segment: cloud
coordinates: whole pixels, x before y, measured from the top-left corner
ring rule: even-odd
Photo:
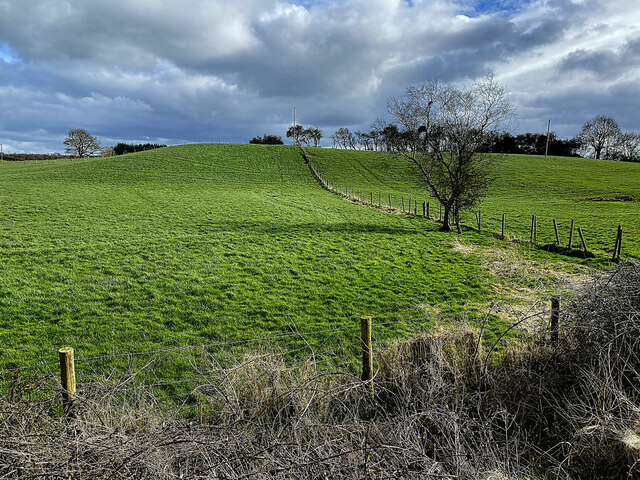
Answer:
[[[383,113],[386,100],[409,85],[436,77],[456,82],[470,81],[492,70],[506,84],[520,113],[520,129],[542,131],[548,117],[561,119],[559,135],[571,136],[596,108],[608,108],[608,115],[625,117],[629,129],[640,129],[628,111],[635,101],[625,98],[638,78],[640,40],[633,26],[640,21],[640,14],[633,1],[580,0],[532,1],[436,0],[261,0],[186,0],[180,3],[163,0],[110,0],[24,0],[20,2],[0,2],[0,100],[11,115],[0,118],[0,135],[26,146],[28,135],[38,133],[44,140],[33,145],[59,151],[64,134],[71,128],[84,128],[113,141],[162,138],[172,143],[220,138],[241,142],[263,133],[284,134],[295,105],[301,122],[324,128],[327,137],[339,126],[364,129]]]

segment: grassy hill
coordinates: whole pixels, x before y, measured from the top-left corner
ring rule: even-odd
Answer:
[[[578,260],[520,245],[516,250],[486,233],[468,232],[462,237],[437,231],[438,223],[386,213],[350,203],[318,186],[297,148],[282,146],[225,145],[184,145],[118,157],[38,162],[6,162],[0,165],[0,311],[1,367],[24,365],[44,356],[54,358],[57,347],[74,345],[80,358],[187,345],[200,345],[327,329],[326,333],[314,337],[314,349],[324,345],[346,357],[354,357],[353,340],[359,315],[373,315],[377,340],[394,338],[416,320],[459,311],[481,317],[489,313],[491,302],[505,298],[505,290],[515,285],[542,286],[542,297],[558,287],[533,272],[503,275],[488,265],[482,250],[459,248],[461,243],[499,251],[498,261],[514,263],[521,257],[558,264],[570,271]],[[498,213],[507,212],[510,231],[525,236],[532,210],[544,222],[553,215],[562,223],[571,217],[584,227],[590,246],[606,251],[618,222],[625,226],[625,254],[638,255],[638,202],[605,201],[613,196],[639,197],[638,165],[528,157],[512,157],[500,166],[498,180],[483,208],[486,228],[497,230]],[[403,193],[425,199],[419,181],[407,166],[372,153],[310,149],[310,153],[330,179],[359,188],[392,192],[395,206]],[[305,349],[305,339],[286,339],[290,349]],[[491,314],[489,327],[501,328],[505,321]],[[540,236],[550,238],[550,229],[540,227]]]
[[[423,316],[423,305],[437,305],[440,310],[460,310],[466,302],[485,300],[489,275],[482,269],[477,258],[450,250],[449,238],[438,232],[436,224],[395,216],[353,205],[318,187],[297,148],[211,144],[172,147],[113,158],[10,163],[0,164],[0,300],[2,349],[0,365],[23,365],[68,344],[76,346],[78,357],[109,354],[188,344],[207,344],[221,340],[257,338],[277,334],[332,328],[347,329],[318,338],[338,349],[343,339],[351,350],[359,316],[369,314],[379,319],[377,334],[388,338],[404,327],[399,321]]]
[[[538,215],[538,243],[549,244],[556,242],[552,219],[557,219],[562,244],[567,246],[570,222],[574,218],[576,228],[582,227],[589,248],[605,259],[612,252],[617,227],[620,223],[624,229],[623,254],[632,258],[640,258],[640,164],[575,158],[511,155],[501,157],[495,171],[496,180],[482,205],[484,228],[491,232],[501,232],[501,214],[506,213],[506,234],[529,239],[532,214]],[[383,193],[383,203],[387,201],[384,194],[392,194],[392,204],[399,209],[401,196],[418,198],[420,204],[429,199],[424,183],[407,162],[392,159],[381,153],[308,148],[308,153],[319,168],[332,182],[368,192]],[[575,231],[574,244],[578,249],[581,243]],[[475,217],[465,219],[469,225],[475,225]],[[438,205],[432,198],[432,204]]]
[[[638,456],[638,301],[638,264],[628,262],[589,286],[582,295],[563,299],[558,341],[549,341],[548,321],[548,294],[565,289],[562,279],[608,263],[603,251],[593,260],[550,253],[526,242],[499,240],[489,232],[442,233],[437,223],[354,204],[319,187],[298,149],[283,146],[191,145],[149,151],[121,157],[0,164],[0,381],[3,437],[1,471],[30,478],[70,472],[90,478],[144,477],[225,477],[304,476],[377,477],[391,473],[413,479],[433,475],[460,477],[548,478],[550,471],[564,478],[632,478]],[[619,222],[626,226],[626,254],[633,254],[638,202],[638,188],[637,166],[513,156],[498,167],[498,179],[482,209],[493,230],[496,213],[507,212],[512,234],[527,236],[529,209],[570,216],[605,230]],[[312,149],[310,154],[330,179],[358,189],[391,192],[396,207],[401,195],[419,198],[425,193],[407,165],[375,154]],[[63,345],[75,346],[80,401],[71,424],[63,418],[56,350]],[[354,375],[359,315],[373,315],[376,370],[373,389]],[[417,318],[433,323],[456,312],[468,315],[461,322],[398,341],[379,343],[413,331]],[[511,322],[508,311],[531,323]],[[204,348],[175,348],[184,345],[208,345]],[[510,333],[494,343],[497,333]]]

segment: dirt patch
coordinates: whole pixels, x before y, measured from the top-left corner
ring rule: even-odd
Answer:
[[[480,246],[467,244],[457,238],[451,245],[452,250],[467,255],[475,255],[493,277],[488,286],[496,300],[482,309],[497,314],[506,321],[514,322],[548,309],[551,296],[574,290],[588,281],[592,275],[589,267],[573,263],[561,262],[547,262],[527,257],[527,246],[502,242],[489,246]],[[547,321],[541,317],[540,321]]]

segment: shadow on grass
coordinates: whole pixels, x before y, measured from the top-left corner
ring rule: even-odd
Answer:
[[[312,222],[284,224],[277,221],[259,222],[245,222],[236,221],[232,222],[222,222],[200,223],[196,226],[201,227],[210,232],[244,232],[267,233],[318,232],[331,232],[355,234],[362,233],[368,233],[402,235],[413,235],[425,232],[439,232],[440,224],[425,221],[423,225],[410,227],[381,225],[373,223],[363,223],[365,224],[345,222],[324,224]]]
[[[571,257],[584,258],[596,258],[595,254],[591,252],[578,249],[569,248],[565,247],[555,244],[547,244],[539,247],[543,250],[552,253],[556,253]]]

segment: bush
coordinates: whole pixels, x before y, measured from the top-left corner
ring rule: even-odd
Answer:
[[[153,149],[166,147],[166,145],[160,144],[149,144],[151,143],[143,144],[132,144],[118,143],[113,149],[116,155],[121,155],[130,153],[134,153]]]
[[[264,134],[263,137],[255,137],[249,141],[250,144],[254,144],[275,145],[282,145],[283,142],[280,136],[268,134]]]

